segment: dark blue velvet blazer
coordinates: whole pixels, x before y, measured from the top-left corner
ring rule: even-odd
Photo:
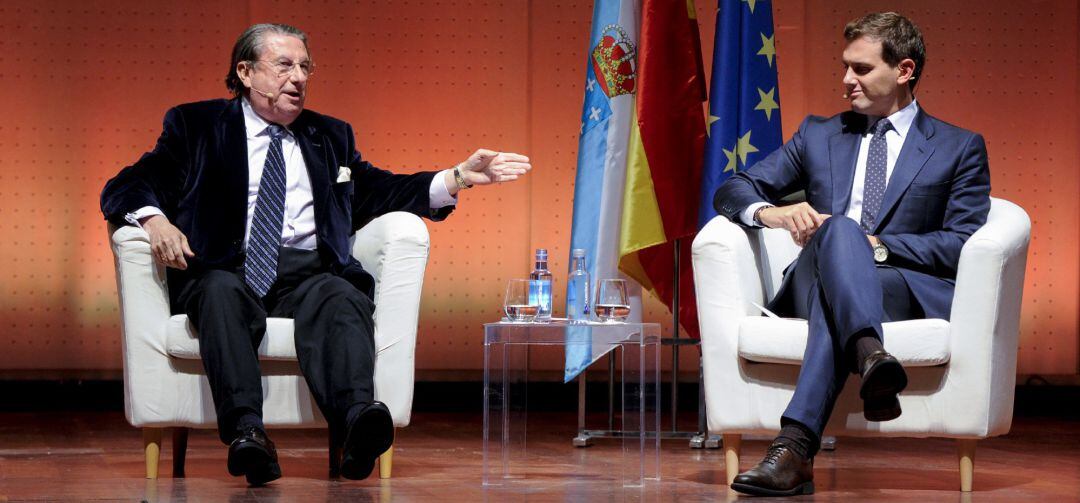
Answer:
[[[237,270],[242,263],[247,212],[248,174],[247,138],[240,98],[189,103],[172,108],[165,115],[163,129],[155,147],[106,183],[101,195],[101,210],[108,221],[118,226],[127,225],[124,215],[145,206],[156,206],[186,235],[194,254],[187,271],[169,270],[170,293],[174,299],[191,275],[207,269]],[[349,239],[354,231],[375,217],[391,211],[406,211],[439,221],[452,212],[453,206],[432,210],[429,206],[429,186],[436,173],[396,174],[371,166],[356,149],[350,124],[306,109],[289,127],[296,137],[310,177],[313,192],[318,251],[328,268],[372,296],[374,281],[350,255]],[[335,183],[340,166],[351,168],[351,181]]]

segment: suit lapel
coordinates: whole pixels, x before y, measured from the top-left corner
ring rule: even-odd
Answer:
[[[832,189],[832,201],[831,214],[835,215],[842,214],[846,211],[850,199],[859,145],[865,126],[865,117],[857,114],[844,114],[842,131],[830,137],[829,144],[829,165],[831,169]]]
[[[934,151],[934,146],[928,141],[934,135],[934,128],[923,111],[919,109],[905,140],[887,185],[872,234],[878,234],[894,208]]]
[[[225,221],[237,224],[242,239],[245,230],[247,211],[249,167],[248,163],[247,136],[240,98],[233,98],[229,103],[222,114],[218,124],[218,139],[221,158],[224,164],[223,182],[224,186]]]
[[[307,121],[305,115],[301,115],[293,126],[293,131],[297,139],[311,181],[316,222],[318,228],[318,222],[326,222],[331,182],[330,177],[330,168],[327,157],[328,141],[319,129]]]

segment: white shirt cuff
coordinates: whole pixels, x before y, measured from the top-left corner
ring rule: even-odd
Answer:
[[[740,219],[744,225],[758,227],[760,226],[754,221],[754,214],[758,208],[772,206],[774,205],[764,202],[750,204],[740,215]]]
[[[450,194],[445,182],[446,173],[453,170],[450,169],[439,172],[432,180],[429,190],[429,205],[431,209],[436,209],[448,206],[456,205],[457,201],[456,197]]]
[[[133,225],[142,229],[142,226],[140,220],[144,218],[156,215],[160,215],[164,216],[164,214],[159,208],[151,206],[145,206],[133,212],[127,213],[125,216],[125,220],[132,225]]]

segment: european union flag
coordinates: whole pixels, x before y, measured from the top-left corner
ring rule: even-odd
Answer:
[[[781,145],[782,141],[775,41],[770,0],[718,0],[708,120],[707,125],[709,133],[702,176],[701,197],[698,226],[702,227],[717,214],[712,203],[715,192],[727,178],[763,158]]]

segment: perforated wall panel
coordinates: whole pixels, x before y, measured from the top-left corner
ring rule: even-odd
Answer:
[[[481,324],[497,318],[506,279],[527,275],[533,248],[548,247],[557,283],[555,304],[561,313],[567,260],[584,63],[593,2],[581,0],[335,2],[331,1],[167,2],[161,0],[66,2],[4,1],[0,6],[0,73],[7,90],[0,134],[0,369],[115,369],[120,367],[118,314],[112,261],[97,200],[103,182],[154,145],[165,110],[178,103],[226,96],[223,82],[232,43],[242,30],[254,22],[284,21],[308,31],[318,70],[311,83],[308,107],[351,122],[363,155],[380,166],[404,173],[452,166],[480,147],[530,154],[536,170],[525,181],[466,192],[456,213],[444,223],[430,224],[433,248],[424,290],[417,357],[417,369],[474,370],[482,367]],[[985,134],[990,155],[994,195],[1015,201],[1032,214],[1034,230],[1022,318],[1020,373],[1073,373],[1077,372],[1080,274],[1077,258],[1080,179],[1078,147],[1078,11],[1072,1],[1011,2],[907,1],[901,7],[924,29],[929,61],[917,94],[923,107],[940,118]],[[809,113],[827,115],[841,111],[841,29],[847,21],[869,10],[897,8],[896,2],[789,0],[774,5],[785,137]],[[715,3],[697,1],[706,67],[711,66]],[[648,300],[644,317],[671,331],[670,315],[659,302]],[[557,370],[559,358],[543,357],[537,366]],[[693,369],[697,356],[686,350],[682,368]]]

